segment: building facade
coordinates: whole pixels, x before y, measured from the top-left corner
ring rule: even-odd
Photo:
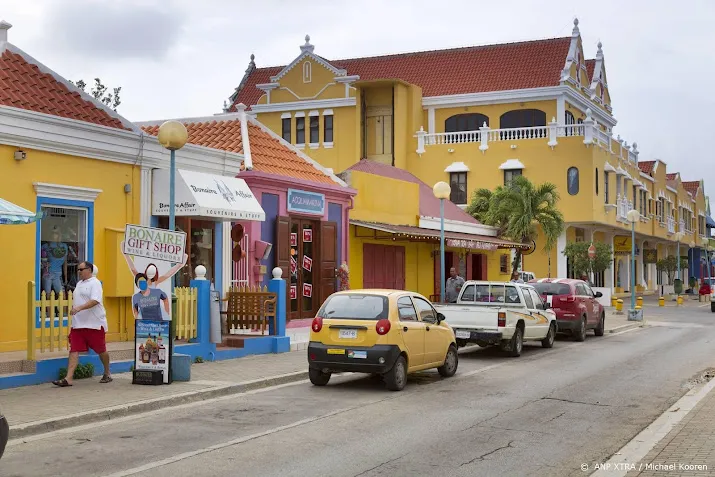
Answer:
[[[308,36],[296,58],[286,66],[258,68],[253,57],[226,110],[245,104],[265,124],[328,169],[344,172],[363,159],[408,171],[429,185],[442,180],[452,184],[451,202],[465,208],[474,190],[483,187],[493,189],[522,174],[535,183],[552,182],[562,195],[559,204],[567,225],[554,250],[544,252],[542,236],[538,238],[536,251],[525,258],[523,267],[541,277],[566,277],[574,274],[562,250],[571,241],[598,241],[613,245],[614,257],[610,270],[591,278],[597,286],[613,292],[626,292],[634,274],[638,291],[654,291],[669,286],[664,273],[658,273],[656,261],[679,252],[691,258],[691,273],[697,274],[697,261],[706,240],[706,204],[702,181],[684,182],[661,161],[646,161],[639,157],[638,147],[614,133],[615,121],[602,46],[599,42],[594,58],[588,59],[576,19],[571,36],[554,39],[331,61],[317,54]],[[631,227],[626,214],[634,208],[640,215],[636,224],[636,267],[632,271],[629,260]]]

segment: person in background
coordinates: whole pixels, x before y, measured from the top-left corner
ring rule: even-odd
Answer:
[[[455,267],[451,267],[450,270],[450,277],[446,280],[445,294],[445,298],[448,303],[456,303],[461,289],[465,282],[464,278],[460,277],[457,273]]]
[[[73,377],[79,360],[79,353],[88,351],[90,348],[98,354],[104,368],[104,373],[100,383],[107,383],[111,382],[109,355],[106,349],[106,343],[105,334],[108,328],[105,309],[103,305],[103,292],[101,282],[92,275],[94,267],[92,263],[83,260],[78,267],[79,280],[73,295],[73,303],[70,313],[72,317],[71,330],[68,338],[70,346],[70,350],[66,377],[62,379],[53,381],[54,385],[61,387],[72,386]]]
[[[510,282],[515,283],[525,283],[520,277],[520,276],[519,272],[513,272]]]

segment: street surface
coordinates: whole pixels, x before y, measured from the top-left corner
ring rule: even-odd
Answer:
[[[381,384],[359,375],[336,376],[326,388],[315,388],[305,381],[203,403],[196,403],[17,441],[11,441],[0,464],[0,475],[7,477],[52,476],[117,476],[132,475],[173,476],[366,476],[583,475],[581,464],[603,463],[686,392],[693,379],[715,363],[712,351],[715,340],[715,316],[707,307],[646,309],[649,326],[598,338],[589,333],[586,343],[575,343],[567,338],[558,338],[553,351],[534,344],[525,345],[521,358],[507,358],[494,349],[480,349],[461,356],[457,376],[444,380],[434,371],[411,377],[405,392],[388,393]]]

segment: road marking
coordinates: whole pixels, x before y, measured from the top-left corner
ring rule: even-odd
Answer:
[[[715,386],[714,378],[699,389],[692,389],[621,449],[600,469],[590,477],[599,477],[603,476],[614,477],[624,477],[629,469],[620,469],[627,464],[637,464],[694,408]]]

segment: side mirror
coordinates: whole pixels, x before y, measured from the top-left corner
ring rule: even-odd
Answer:
[[[603,296],[602,292],[596,292],[594,296],[596,297],[594,298],[599,298],[603,297]]]
[[[437,315],[437,324],[440,324],[441,322],[446,320],[445,316],[441,313],[438,312]]]
[[[543,304],[544,310],[547,310],[551,308],[551,305],[548,303],[546,302]]]

